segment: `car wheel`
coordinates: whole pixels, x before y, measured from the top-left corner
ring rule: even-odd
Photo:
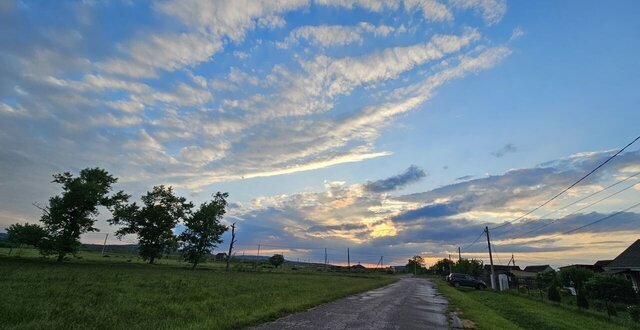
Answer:
[[[458,288],[459,286],[460,288],[460,283],[459,282],[455,282],[453,283],[454,287]]]

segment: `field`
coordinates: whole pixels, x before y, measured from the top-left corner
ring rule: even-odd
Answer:
[[[149,265],[134,261],[130,262],[99,259],[95,254],[87,253],[86,258],[71,260],[61,264],[37,258],[7,257],[4,253],[0,257],[0,293],[0,328],[15,329],[34,329],[53,328],[76,329],[170,329],[178,328],[191,329],[222,329],[237,328],[272,320],[288,313],[305,309],[338,298],[384,285],[394,281],[393,277],[378,275],[335,274],[314,272],[298,273],[294,271],[276,272],[250,272],[234,271],[229,273],[214,269],[191,270],[185,265]]]
[[[632,329],[632,323],[619,320],[610,320],[604,315],[588,311],[581,311],[575,308],[539,301],[516,294],[504,292],[498,293],[488,290],[480,291],[464,289],[455,289],[440,279],[435,279],[439,291],[449,299],[452,310],[460,309],[461,313],[460,318],[471,320],[480,329],[604,329]]]

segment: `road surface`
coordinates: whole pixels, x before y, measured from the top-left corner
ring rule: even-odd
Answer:
[[[433,283],[428,280],[421,278],[406,277],[390,285],[319,306],[309,310],[287,316],[273,322],[261,325],[253,328],[262,330],[299,329],[449,329],[446,299],[437,292]],[[454,323],[458,324],[458,319]]]

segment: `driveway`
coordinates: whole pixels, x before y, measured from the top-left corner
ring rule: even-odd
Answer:
[[[433,283],[426,279],[421,278],[405,277],[390,285],[319,306],[306,311],[287,316],[273,322],[261,325],[251,329],[374,329],[449,329],[447,310],[447,300],[437,292]]]

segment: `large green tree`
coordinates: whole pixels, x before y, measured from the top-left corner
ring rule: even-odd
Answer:
[[[482,261],[474,259],[459,259],[453,266],[453,271],[457,273],[461,273],[470,275],[475,276],[480,276],[483,271],[483,265]]]
[[[62,185],[63,193],[50,198],[47,206],[42,208],[43,215],[40,220],[47,234],[39,248],[44,255],[57,254],[57,260],[62,261],[67,254],[76,252],[80,244],[79,238],[81,234],[99,230],[93,226],[99,213],[99,206],[110,208],[119,202],[128,198],[122,191],[110,196],[112,185],[117,182],[117,179],[101,168],[88,168],[80,171],[79,176],[75,177],[70,173],[55,174],[53,182]]]
[[[154,188],[141,197],[142,206],[138,206],[135,202],[131,204],[126,201],[116,204],[113,209],[113,218],[108,221],[112,224],[124,226],[116,231],[116,235],[120,238],[128,234],[136,234],[138,238],[139,253],[142,258],[152,264],[166,252],[172,251],[177,245],[177,238],[173,232],[174,227],[181,221],[185,220],[190,215],[193,204],[187,202],[185,198],[176,196],[172,188],[161,185]]]
[[[226,211],[228,193],[217,192],[213,197],[213,200],[202,204],[198,210],[184,220],[185,230],[179,237],[182,247],[182,253],[185,261],[191,262],[193,269],[200,263],[205,254],[210,253],[218,244],[222,242],[221,235],[229,228],[220,222]]]
[[[577,290],[581,289],[588,280],[594,276],[594,272],[590,270],[574,266],[561,269],[559,273],[559,278],[563,286],[573,286]]]
[[[421,271],[425,264],[424,258],[420,256],[414,256],[413,258],[409,259],[407,264],[405,268],[407,272],[412,272],[416,273]]]
[[[283,264],[285,260],[283,255],[281,254],[275,254],[269,258],[269,262],[274,266],[277,268],[278,267]]]

